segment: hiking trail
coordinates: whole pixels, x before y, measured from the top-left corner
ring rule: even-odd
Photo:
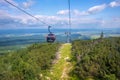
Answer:
[[[69,80],[69,78],[70,78],[68,74],[72,68],[73,67],[71,61],[70,63],[71,53],[71,47],[72,47],[70,43],[64,43],[66,44],[62,44],[59,50],[59,52],[58,50],[56,57],[57,55],[57,58],[54,62],[52,69],[50,71],[48,80]]]

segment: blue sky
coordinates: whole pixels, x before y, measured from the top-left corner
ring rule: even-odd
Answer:
[[[115,28],[120,28],[120,0],[70,0],[71,2],[71,16],[72,16],[71,20],[72,24],[72,28],[89,29],[96,28],[96,29]],[[6,0],[17,6],[21,8],[30,13],[36,17],[40,19],[39,20],[43,21],[49,25],[53,26],[53,28],[68,28],[68,0]],[[19,29],[42,28],[47,28],[47,25],[45,25],[39,21],[38,21],[31,17],[25,14],[7,3],[3,0],[0,0],[0,29]]]

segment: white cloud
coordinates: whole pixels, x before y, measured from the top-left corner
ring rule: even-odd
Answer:
[[[7,15],[4,15],[3,12],[4,14],[4,11],[0,11],[1,14],[2,14],[5,16],[0,15],[2,16],[0,16],[0,24],[2,24],[2,25],[1,29],[3,26],[3,28],[7,27],[5,28],[20,28],[27,27],[31,27],[31,26],[35,28],[38,27],[43,28],[47,28],[47,26],[42,23],[39,21],[38,21],[31,17],[30,16],[22,15],[14,16],[16,15],[11,15],[7,13],[6,13]],[[49,25],[51,25],[55,27],[56,28],[64,28],[68,27],[68,17],[51,16],[41,15],[36,15],[35,17],[39,18],[42,22],[43,21]],[[93,24],[99,23],[99,20],[94,19],[90,18],[82,18],[76,17],[78,18],[72,18],[72,25],[74,25],[74,28],[79,27],[83,27],[81,26],[86,27],[84,26],[82,25],[90,24],[88,25]]]
[[[7,1],[11,3],[15,5],[15,6],[27,8],[31,7],[34,3],[35,2],[31,0],[27,0],[27,1],[22,3],[21,5],[21,3],[17,3],[13,0],[6,0],[6,1],[4,0],[0,0],[0,3],[4,6],[9,6],[10,8],[14,8],[14,7],[7,3]]]
[[[71,13],[71,15],[77,16],[81,16],[88,15],[88,13],[84,11],[80,12],[79,10],[75,9],[74,10],[70,10]],[[69,10],[61,10],[56,13],[59,15],[68,15],[69,11]]]
[[[73,15],[78,16],[84,16],[89,15],[89,13],[85,11],[80,11],[76,9],[74,11],[73,9],[73,13],[72,11]]]
[[[90,13],[94,13],[99,12],[105,9],[107,6],[106,4],[104,4],[100,5],[94,6],[88,9],[89,14]]]
[[[0,17],[0,24],[3,26],[0,26],[0,28],[19,28],[32,27],[37,28],[35,27],[43,28],[47,28],[47,26],[40,22],[29,16],[23,15],[17,15],[19,16],[11,15],[9,14],[4,12],[5,11],[0,11],[0,14],[1,14]],[[111,18],[108,20],[94,18],[86,17],[74,17],[74,19],[73,17],[71,21],[72,23],[72,28],[90,28],[94,27],[98,28],[102,27],[100,28],[109,28],[113,27],[115,28],[119,27],[120,23],[120,18]],[[68,17],[51,16],[42,15],[36,15],[35,17],[39,18],[42,22],[43,21],[49,25],[51,25],[56,28],[67,28],[68,26]],[[2,13],[6,13],[4,14]]]
[[[107,6],[106,4],[104,4],[100,5],[94,6],[90,8],[86,11],[80,11],[76,9],[70,11],[72,15],[77,16],[84,16],[96,13],[101,11],[105,9]],[[57,12],[57,14],[62,15],[68,15],[69,11],[70,10],[61,10]]]
[[[25,2],[23,2],[23,6],[24,8],[28,8],[32,6],[34,3],[32,0],[28,0]]]
[[[0,10],[0,17],[8,16],[9,15],[8,12],[7,12],[4,10]]]
[[[4,10],[0,10],[0,23],[2,26],[0,28],[19,28],[32,27],[36,28],[37,27],[43,28],[47,28],[47,26],[31,17],[27,15],[13,15],[9,14],[5,11]],[[106,20],[99,19],[87,17],[78,17],[80,16],[72,18],[72,28],[86,28],[97,27],[97,28],[101,26],[102,28],[119,27],[120,23],[120,18],[117,18]],[[55,27],[56,28],[66,28],[68,25],[68,16],[64,17],[66,16],[63,17],[59,16],[52,16],[40,15],[36,15],[34,16],[38,18],[42,21],[48,24],[49,25],[51,25]],[[77,9],[76,12],[77,14]]]
[[[69,10],[61,10],[56,13],[59,15],[65,15],[69,13]]]
[[[0,3],[4,3],[4,0],[0,0]]]
[[[104,28],[120,28],[120,17],[119,20],[112,19],[108,20],[105,20],[101,21],[101,27]]]
[[[120,6],[120,1],[112,1],[114,2],[110,2],[109,6],[110,4],[110,7],[116,7]]]
[[[1,28],[16,28],[14,27],[18,28],[27,27],[31,27],[31,26],[35,28],[37,27],[44,28],[49,27],[47,26],[49,25],[53,25],[58,28],[59,27],[66,26],[68,22],[68,18],[65,18],[64,16],[64,18],[56,16],[52,16],[40,15],[33,15],[38,18],[39,18],[40,21],[37,20],[27,15],[12,15],[3,10],[0,10],[0,25],[3,25],[1,26],[0,27]],[[47,25],[43,24],[41,21],[45,22],[47,24],[49,24]]]

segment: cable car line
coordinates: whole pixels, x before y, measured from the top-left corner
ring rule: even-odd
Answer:
[[[48,26],[48,29],[49,33],[53,33],[50,31],[51,26]]]
[[[69,32],[71,32],[71,11],[70,0],[68,0],[69,10]]]
[[[56,38],[54,34],[50,31],[51,26],[46,23],[42,21],[38,18],[29,13],[24,10],[13,4],[7,0],[4,0],[4,1],[13,6],[19,10],[30,16],[35,19],[48,26],[48,31],[49,33],[46,38],[46,41],[52,43],[54,42]]]
[[[39,21],[44,24],[48,26],[50,26],[48,24],[42,21],[38,18],[29,13],[24,10],[13,4],[7,0],[4,0],[4,1],[13,6],[19,10],[32,17],[38,21]]]
[[[67,41],[68,43],[71,42],[71,9],[70,0],[68,0],[68,6],[69,16],[68,14],[69,18],[69,23],[68,26],[69,24],[69,29],[67,33]]]
[[[40,20],[40,19],[36,17],[24,10],[14,4],[13,4],[7,0],[3,0],[6,2],[19,10],[30,16],[38,21],[39,21],[44,24],[48,26],[48,31],[49,33],[46,38],[47,42],[54,42],[56,38],[54,34],[50,31],[51,26],[46,23],[45,22]],[[67,42],[69,43],[71,40],[71,14],[70,7],[71,9],[70,4],[70,0],[68,0],[68,4],[69,14],[69,28],[67,34]]]

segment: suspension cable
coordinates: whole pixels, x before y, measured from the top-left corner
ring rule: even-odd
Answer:
[[[19,10],[28,15],[32,17],[38,21],[39,21],[45,25],[50,26],[48,24],[43,21],[42,21],[38,18],[29,13],[24,10],[13,4],[7,0],[3,0],[6,2]]]
[[[68,0],[68,4],[69,14],[69,25],[68,38],[68,42],[72,41],[71,40],[71,11],[70,0]]]

